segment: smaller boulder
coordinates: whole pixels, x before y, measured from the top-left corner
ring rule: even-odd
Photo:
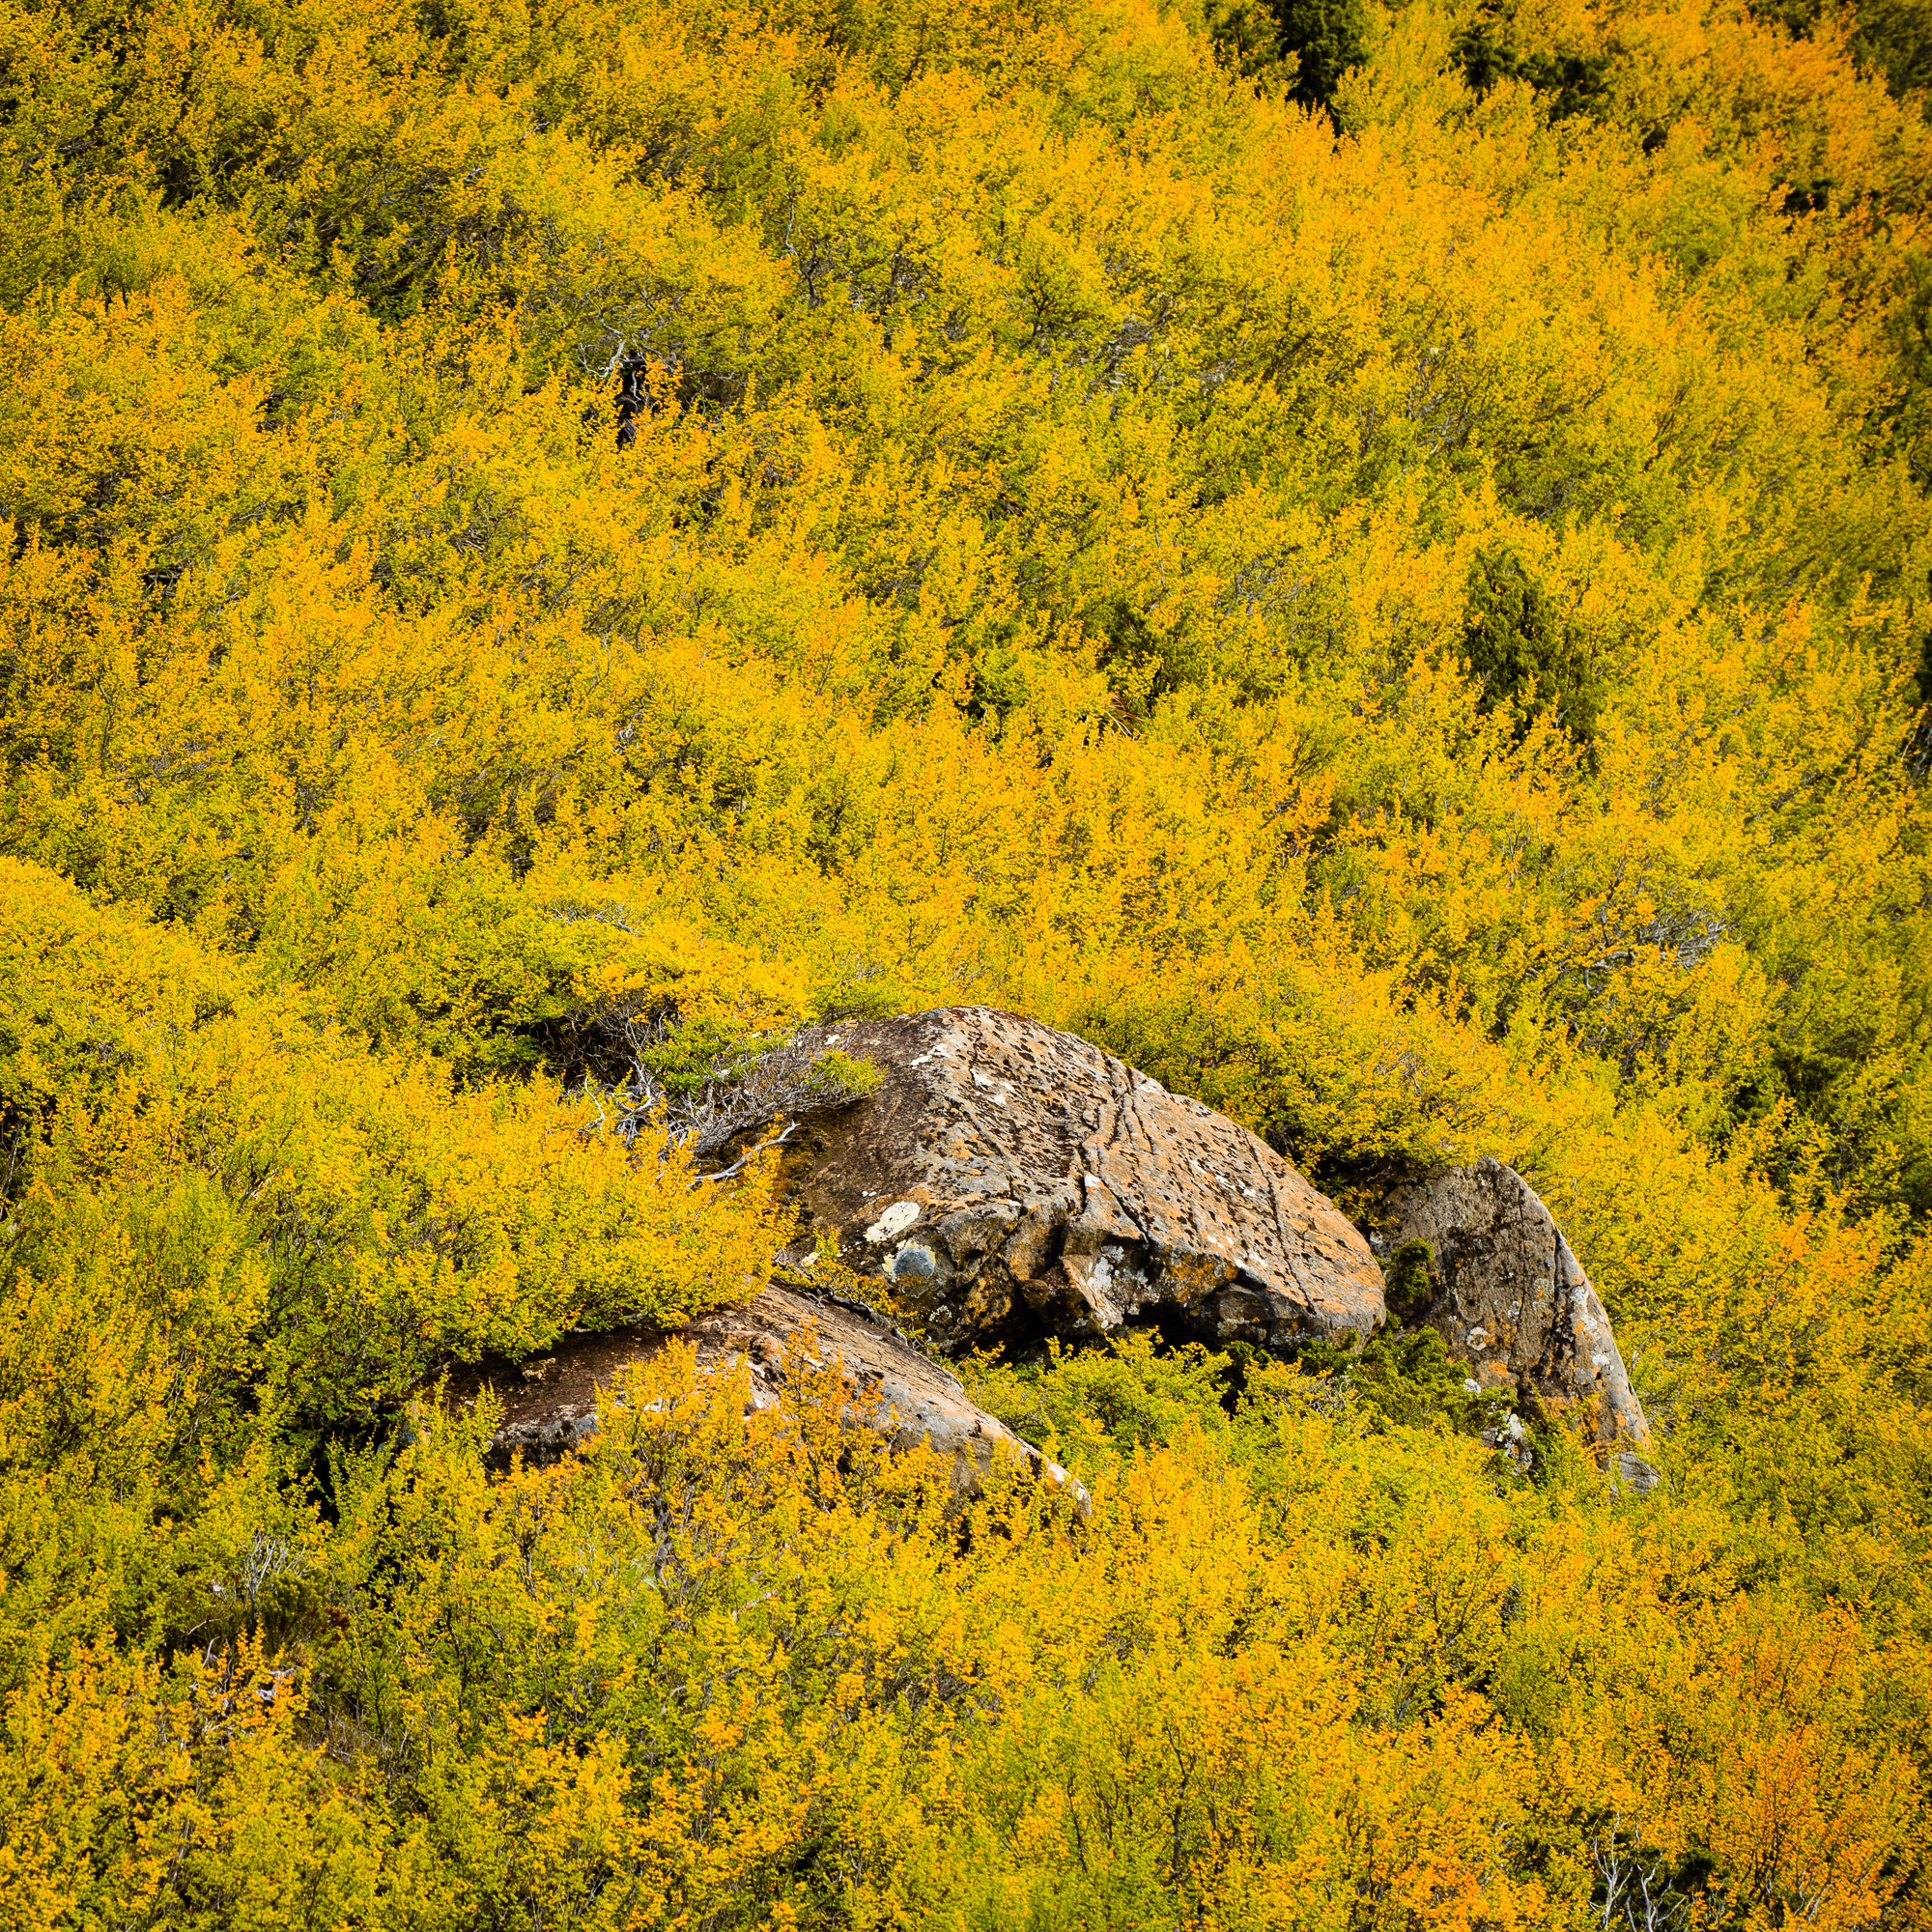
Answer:
[[[615,1386],[627,1367],[653,1357],[672,1339],[693,1346],[700,1372],[719,1373],[744,1362],[749,1378],[748,1408],[762,1411],[781,1402],[787,1366],[803,1353],[817,1368],[836,1361],[853,1395],[848,1416],[887,1436],[896,1449],[923,1443],[950,1462],[952,1493],[960,1501],[978,1493],[1000,1457],[1015,1463],[1053,1489],[1070,1494],[1083,1517],[1089,1508],[1086,1491],[1070,1474],[972,1403],[955,1375],[926,1358],[886,1323],[844,1304],[818,1300],[774,1285],[749,1302],[700,1316],[668,1336],[645,1329],[566,1337],[546,1361],[526,1367],[519,1382],[503,1394],[504,1417],[489,1447],[492,1458],[505,1463],[516,1452],[532,1462],[552,1462],[585,1442],[595,1431],[597,1392]]]
[[[1654,1486],[1656,1475],[1628,1446],[1647,1443],[1650,1434],[1600,1298],[1549,1211],[1520,1175],[1487,1155],[1470,1168],[1451,1170],[1400,1188],[1391,1196],[1381,1240],[1389,1270],[1390,1311],[1407,1327],[1435,1326],[1451,1357],[1467,1365],[1473,1379],[1486,1387],[1510,1387],[1526,1406],[1580,1415],[1593,1441],[1617,1458],[1627,1486],[1639,1492]],[[1425,1269],[1402,1251],[1412,1242],[1426,1242],[1432,1254]]]

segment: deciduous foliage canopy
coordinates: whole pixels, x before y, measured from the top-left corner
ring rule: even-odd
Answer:
[[[1414,0],[1383,6],[464,0],[0,0],[0,1924],[11,1926],[1920,1926],[1932,1921],[1925,1787],[1932,1771],[1932,1048],[1925,668],[1932,645],[1932,163],[1907,9],[1788,20],[1719,0]],[[755,1285],[784,1228],[756,1161],[725,1184],[609,1127],[611,1038],[646,1028],[669,1080],[809,1017],[969,1000],[1039,1013],[1252,1124],[1357,1213],[1409,1168],[1494,1153],[1531,1177],[1592,1268],[1660,1432],[1661,1492],[1623,1500],[1560,1435],[1526,1481],[1468,1440],[1422,1346],[1324,1374],[1146,1349],[979,1370],[983,1399],[1056,1446],[1094,1491],[1084,1528],[1011,1490],[948,1522],[934,1473],[846,1433],[832,1384],[765,1418],[668,1357],[573,1463],[493,1477],[436,1378],[540,1358],[568,1328],[680,1319]]]

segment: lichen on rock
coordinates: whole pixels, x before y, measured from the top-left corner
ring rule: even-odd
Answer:
[[[1471,1167],[1449,1170],[1399,1187],[1389,1200],[1382,1241],[1393,1260],[1425,1242],[1430,1252],[1425,1275],[1410,1274],[1404,1308],[1408,1323],[1436,1327],[1452,1359],[1466,1363],[1481,1386],[1509,1386],[1526,1406],[1578,1418],[1590,1438],[1605,1449],[1648,1442],[1650,1433],[1600,1297],[1548,1208],[1514,1169],[1487,1155]],[[1650,1487],[1626,1470],[1630,1488]]]
[[[970,1007],[826,1026],[806,1037],[810,1050],[844,1050],[881,1066],[885,1078],[865,1102],[818,1122],[793,1171],[798,1202],[809,1222],[797,1257],[829,1241],[848,1267],[888,1281],[941,1352],[1097,1340],[1134,1323],[1218,1345],[1238,1341],[1287,1353],[1305,1336],[1372,1331],[1384,1316],[1380,1272],[1358,1230],[1262,1140],[1196,1100],[1176,1094],[1083,1039],[1013,1014]]]

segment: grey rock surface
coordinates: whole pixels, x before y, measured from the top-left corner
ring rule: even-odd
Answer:
[[[1433,1252],[1427,1294],[1398,1311],[1406,1326],[1435,1325],[1450,1356],[1466,1364],[1483,1386],[1510,1386],[1525,1404],[1580,1417],[1589,1435],[1603,1447],[1647,1443],[1650,1433],[1600,1298],[1547,1207],[1515,1170],[1486,1155],[1472,1167],[1451,1170],[1403,1187],[1392,1196],[1383,1238],[1386,1258],[1413,1239],[1428,1242]],[[1656,1476],[1635,1455],[1624,1455],[1627,1487],[1645,1491]]]
[[[815,1049],[869,1058],[885,1074],[875,1094],[816,1125],[791,1168],[808,1229],[791,1258],[803,1264],[821,1243],[859,1273],[886,1280],[941,1353],[1002,1346],[1027,1354],[1050,1337],[1090,1343],[1135,1322],[1217,1345],[1237,1340],[1287,1352],[1310,1334],[1369,1333],[1383,1317],[1382,1277],[1363,1236],[1338,1209],[1254,1134],[1077,1037],[992,1009],[952,1008],[907,1016],[825,1025],[807,1036]]]

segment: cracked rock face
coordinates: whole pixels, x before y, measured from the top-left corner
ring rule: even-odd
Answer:
[[[1196,1101],[1175,1094],[1090,1043],[1038,1023],[983,1008],[953,1008],[908,1016],[824,1025],[808,1036],[814,1049],[872,1059],[885,1075],[876,1093],[817,1127],[796,1185],[809,1227],[792,1255],[801,1262],[823,1240],[853,1269],[891,1281],[896,1296],[919,1314],[929,1345],[952,1354],[984,1348],[1037,1349],[1047,1336],[1093,1342],[1134,1322],[1216,1345],[1237,1340],[1283,1351],[1310,1334],[1368,1333],[1383,1316],[1382,1275],[1363,1237],[1340,1211],[1253,1134]]]
[[[572,1336],[504,1397],[504,1420],[489,1447],[499,1460],[520,1452],[527,1462],[549,1463],[582,1445],[595,1431],[597,1390],[620,1385],[625,1368],[647,1359],[673,1339],[693,1346],[700,1372],[720,1373],[742,1361],[748,1371],[750,1410],[771,1409],[781,1402],[788,1369],[803,1359],[818,1367],[835,1360],[853,1394],[847,1416],[886,1436],[896,1450],[925,1444],[950,1462],[952,1492],[961,1499],[977,1493],[998,1458],[1009,1459],[1049,1488],[1069,1493],[1082,1516],[1089,1506],[1085,1490],[1074,1478],[973,1403],[953,1374],[923,1356],[889,1328],[852,1309],[812,1299],[772,1285],[751,1302],[698,1317],[668,1338],[648,1331]]]
[[[1648,1441],[1649,1427],[1634,1392],[1602,1302],[1546,1206],[1512,1167],[1486,1156],[1470,1168],[1451,1170],[1400,1189],[1393,1195],[1383,1242],[1391,1257],[1401,1244],[1420,1238],[1433,1249],[1428,1304],[1403,1309],[1406,1326],[1435,1325],[1452,1358],[1464,1362],[1484,1386],[1508,1386],[1552,1412],[1579,1411],[1594,1438],[1604,1446]],[[1655,1473],[1634,1456],[1624,1456],[1626,1482],[1634,1489],[1648,1489]]]

